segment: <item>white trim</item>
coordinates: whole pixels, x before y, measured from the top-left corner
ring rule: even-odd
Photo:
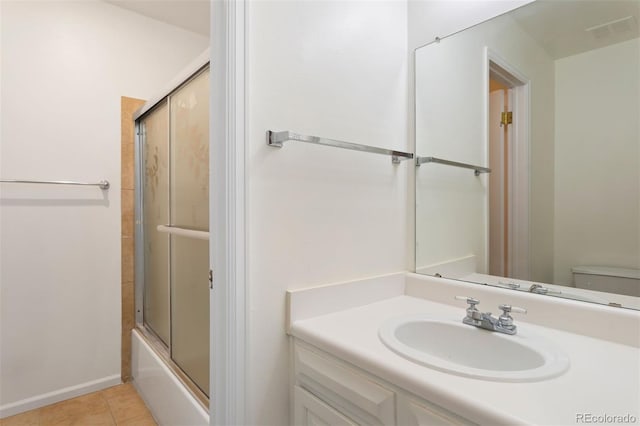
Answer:
[[[45,406],[69,399],[105,389],[122,383],[120,374],[117,374],[92,381],[64,388],[51,392],[43,394],[0,406],[0,419]]]
[[[527,76],[512,65],[495,51],[485,46],[485,68],[487,72],[486,109],[489,104],[488,79],[492,62],[503,70],[491,68],[491,72],[499,74],[504,83],[513,88],[513,141],[510,145],[510,166],[508,170],[510,183],[509,187],[508,248],[508,262],[507,269],[510,277],[527,280],[529,276],[529,263],[530,217],[529,213],[530,199],[530,132],[531,108],[530,101],[531,81]],[[488,129],[486,134],[488,146]],[[519,173],[513,173],[516,168]]]
[[[211,377],[210,423],[217,425],[242,425],[246,423],[247,319],[246,265],[245,168],[245,1],[212,1],[211,14],[211,55],[210,186],[210,229],[215,238],[210,239],[210,257],[214,278],[210,299],[211,313]]]

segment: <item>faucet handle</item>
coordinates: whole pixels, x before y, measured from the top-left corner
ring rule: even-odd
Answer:
[[[502,315],[499,316],[498,321],[498,326],[503,329],[512,330],[515,334],[516,327],[513,323],[513,319],[510,315],[511,312],[518,313],[527,313],[526,309],[506,304],[499,305],[499,309],[503,311]]]
[[[503,315],[508,316],[510,312],[527,314],[527,310],[523,308],[518,307],[506,304],[501,304],[500,306],[499,304],[499,309],[503,311]]]
[[[475,298],[466,296],[455,296],[454,299],[459,300],[463,300],[470,305],[470,308],[475,308],[475,305],[479,304],[479,300]]]
[[[468,323],[472,325],[478,325],[482,318],[482,313],[475,307],[479,302],[479,300],[475,298],[466,296],[455,296],[454,298],[457,300],[464,300],[468,305],[466,312],[466,318],[463,319],[463,322]]]

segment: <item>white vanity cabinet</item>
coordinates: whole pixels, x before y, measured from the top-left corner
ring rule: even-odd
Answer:
[[[469,425],[473,424],[465,419],[454,414],[442,408],[423,400],[410,397],[401,397],[398,402],[398,424],[405,426],[458,425]]]
[[[294,425],[317,426],[327,425],[328,426],[356,426],[357,424],[310,393],[297,386],[294,386]]]
[[[326,425],[401,425],[405,426],[440,425],[471,425],[472,423],[446,410],[379,379],[366,372],[297,339],[293,339],[294,373],[292,379],[293,393],[293,424],[297,426]]]

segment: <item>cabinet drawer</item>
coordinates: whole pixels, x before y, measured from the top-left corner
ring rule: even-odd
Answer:
[[[343,364],[323,356],[311,350],[296,344],[295,349],[296,381],[299,385],[308,389],[325,400],[337,406],[341,411],[350,412],[357,418],[368,424],[377,424],[391,425],[396,423],[395,416],[395,393],[361,374],[354,369]]]

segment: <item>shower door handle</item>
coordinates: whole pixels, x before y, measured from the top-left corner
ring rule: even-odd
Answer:
[[[209,240],[209,231],[204,231],[196,230],[169,225],[157,225],[157,231],[161,232],[184,237],[206,240]]]

